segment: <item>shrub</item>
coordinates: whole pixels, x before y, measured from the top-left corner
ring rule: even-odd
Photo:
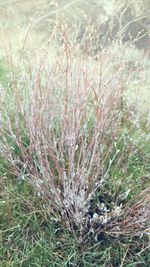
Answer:
[[[108,179],[108,175],[112,165],[119,152],[116,145],[117,139],[122,132],[122,118],[123,114],[122,99],[122,86],[120,82],[122,74],[122,65],[116,69],[115,67],[109,78],[108,73],[102,73],[101,64],[94,64],[90,57],[85,61],[84,57],[80,56],[76,57],[73,52],[75,46],[67,43],[65,38],[64,44],[56,51],[55,60],[51,58],[47,51],[30,66],[25,65],[24,69],[17,73],[17,79],[13,73],[10,90],[5,100],[5,90],[1,91],[4,99],[1,103],[1,126],[0,130],[2,143],[1,148],[2,156],[8,160],[11,167],[11,171],[15,176],[28,181],[46,200],[49,208],[59,219],[65,221],[64,222],[73,234],[77,229],[81,236],[84,234],[86,227],[94,227],[95,234],[99,234],[102,230],[111,234],[135,234],[143,232],[149,219],[149,200],[144,193],[144,201],[134,204],[133,207],[122,209],[121,206],[115,206],[110,210],[103,204],[100,208],[101,215],[94,213],[92,219],[89,215],[90,202],[94,197],[98,189],[102,187],[104,182]],[[11,100],[11,106],[8,102],[8,95]]]

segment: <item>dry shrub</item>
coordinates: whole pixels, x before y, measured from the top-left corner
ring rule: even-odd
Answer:
[[[111,212],[111,221],[105,225],[105,229],[99,229],[97,227],[97,233],[99,233],[102,231],[106,232],[109,235],[117,237],[124,236],[132,237],[137,236],[141,236],[145,233],[149,233],[150,228],[150,188],[148,188],[137,196],[133,198],[133,200],[128,202],[125,207],[119,210],[118,208]],[[108,216],[110,216],[109,213]]]
[[[56,216],[62,219],[70,230],[74,232],[75,228],[79,229],[79,233],[83,234],[87,218],[88,210],[90,201],[94,196],[97,190],[101,187],[108,177],[108,173],[118,153],[116,146],[116,139],[122,129],[122,109],[121,70],[122,66],[114,70],[109,77],[105,72],[102,76],[101,69],[101,64],[93,64],[91,58],[76,57],[72,51],[75,49],[74,45],[68,45],[66,40],[60,49],[56,50],[55,59],[50,57],[47,49],[40,58],[36,58],[34,62],[22,69],[16,78],[13,72],[10,89],[7,98],[5,90],[1,90],[3,98],[0,109],[1,123],[0,133],[2,142],[1,147],[2,156],[9,161],[11,168],[11,172],[16,176],[29,182],[46,200],[50,209],[54,212]],[[101,229],[108,225],[109,232],[113,233],[117,230],[120,234],[132,232],[135,220],[138,229],[141,215],[143,218],[144,210],[143,201],[140,205],[136,204],[139,208],[132,213],[132,208],[117,212],[117,208],[111,211],[107,220],[101,220],[100,217],[96,217],[97,223],[96,231],[101,232]],[[144,216],[145,220],[149,218],[149,212]],[[132,220],[127,220],[133,213]],[[128,217],[122,220],[122,216]],[[108,213],[105,209],[104,214]]]
[[[113,224],[113,231],[115,234],[115,229],[122,235],[133,236],[137,235],[141,235],[144,233],[148,233],[150,229],[150,188],[148,188],[139,195],[134,198],[130,204],[129,202],[127,206],[124,210],[123,213],[123,217],[121,221],[116,223],[115,228]]]

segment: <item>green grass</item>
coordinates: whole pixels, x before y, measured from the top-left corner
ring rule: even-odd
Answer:
[[[7,82],[8,78],[8,73],[9,75],[8,69],[6,63],[2,60],[0,58],[0,84],[3,84]]]

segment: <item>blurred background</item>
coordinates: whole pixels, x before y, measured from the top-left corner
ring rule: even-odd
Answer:
[[[114,68],[115,64],[123,64],[120,62],[125,62],[126,69],[123,70],[123,74],[128,76],[130,71],[130,81],[125,86],[130,94],[130,100],[132,96],[140,99],[144,108],[149,106],[150,92],[149,64],[150,44],[150,0],[132,0],[128,1],[122,0],[92,0],[88,1],[80,0],[73,1],[69,0],[56,0],[52,1],[48,0],[0,0],[0,52],[1,62],[5,60],[9,53],[8,50],[11,49],[10,54],[21,54],[23,46],[25,46],[24,52],[24,56],[30,51],[30,58],[36,53],[40,54],[40,50],[45,46],[50,45],[51,53],[54,57],[56,48],[63,44],[63,36],[62,32],[66,31],[67,41],[76,44],[80,47],[76,51],[76,56],[80,53],[85,56],[85,60],[90,56],[96,65],[101,52],[106,50],[107,58],[105,60],[106,66],[111,65],[109,72]]]
[[[50,33],[51,27],[54,22],[61,25],[65,21],[69,27],[75,26],[80,28],[80,39],[87,25],[93,26],[99,36],[99,43],[108,35],[104,43],[106,46],[109,40],[118,37],[122,38],[123,42],[132,41],[135,39],[136,46],[145,50],[149,50],[150,12],[150,0],[139,0],[137,1],[133,0],[129,1],[121,0],[92,0],[88,1],[80,0],[73,1],[69,0],[56,0],[52,1],[48,0],[35,0],[37,1],[29,0],[0,0],[0,19],[1,41],[4,34],[8,34],[13,38],[14,36],[16,45],[18,44],[22,36],[32,22],[32,40],[33,38],[33,31],[39,41],[46,37]]]

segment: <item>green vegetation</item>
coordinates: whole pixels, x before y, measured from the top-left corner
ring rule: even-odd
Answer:
[[[4,61],[0,59],[0,83],[3,84],[7,82],[8,80],[8,76],[9,72],[7,66],[4,62]]]

